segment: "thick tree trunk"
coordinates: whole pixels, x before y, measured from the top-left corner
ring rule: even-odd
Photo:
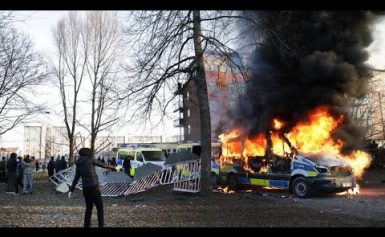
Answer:
[[[211,175],[211,126],[209,104],[208,98],[206,78],[203,57],[203,51],[201,43],[201,26],[200,11],[193,11],[193,35],[194,39],[195,59],[198,67],[196,76],[194,77],[197,87],[197,92],[199,103],[200,112],[201,130],[201,193],[206,196],[212,192]]]
[[[94,159],[95,155],[95,144],[96,136],[97,135],[93,134],[91,136],[91,142],[90,146],[91,152],[91,157],[93,157]]]
[[[72,166],[74,163],[74,140],[72,136],[69,140],[69,166]]]

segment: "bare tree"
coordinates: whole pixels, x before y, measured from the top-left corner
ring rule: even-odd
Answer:
[[[20,123],[25,122],[44,110],[43,106],[32,103],[29,96],[35,94],[34,87],[40,84],[47,77],[47,71],[41,58],[33,49],[32,43],[28,37],[20,33],[14,28],[10,19],[10,14],[1,13],[0,16],[0,135],[12,129]]]
[[[170,91],[175,90],[178,82],[192,79],[196,82],[199,102],[201,129],[201,172],[202,194],[207,195],[211,192],[211,127],[205,68],[205,53],[210,50],[223,58],[227,65],[243,77],[244,68],[238,63],[233,61],[233,56],[238,53],[233,49],[236,45],[235,41],[239,39],[236,30],[230,26],[237,24],[235,20],[243,17],[233,12],[164,11],[152,12],[146,12],[132,12],[128,21],[127,34],[131,37],[130,48],[137,52],[133,58],[133,62],[126,68],[129,75],[129,86],[125,88],[123,100],[128,98],[138,106],[134,113],[145,119],[149,119],[153,110],[161,107],[161,120],[166,114],[166,109],[175,96],[170,96],[166,99],[162,98],[161,89],[167,87]]]
[[[360,99],[353,99],[350,104],[350,114],[351,118],[355,120],[357,124],[363,131],[365,135],[365,139],[371,140],[374,139],[385,139],[385,126],[384,119],[385,113],[384,109],[382,105],[385,100],[384,85],[384,70],[373,69],[372,72],[374,77],[370,80],[367,93],[365,97]]]
[[[74,142],[76,130],[78,104],[79,102],[79,93],[82,85],[83,79],[86,74],[86,65],[88,53],[88,42],[84,37],[84,29],[83,22],[80,15],[76,12],[71,12],[59,21],[53,33],[54,37],[57,56],[56,62],[53,66],[53,70],[60,91],[63,117],[67,132],[67,138],[69,142],[69,163],[72,164],[74,157]]]
[[[116,13],[100,11],[87,12],[86,26],[85,30],[86,40],[89,44],[90,50],[87,59],[87,73],[91,83],[91,119],[90,123],[91,145],[91,149],[93,156],[95,153],[95,141],[97,136],[100,132],[109,128],[118,122],[118,117],[116,111],[118,108],[114,94],[116,77],[118,73],[118,58],[122,44],[122,33]]]

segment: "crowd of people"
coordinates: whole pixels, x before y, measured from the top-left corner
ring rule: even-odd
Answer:
[[[116,158],[114,157],[111,158],[113,159],[108,158],[107,161],[103,158],[105,157],[101,158],[100,156],[96,159],[99,161],[103,163],[106,163],[110,165],[115,165],[115,167],[117,163],[116,162]]]
[[[32,184],[34,168],[36,165],[35,157],[26,155],[23,160],[21,156],[17,157],[17,153],[11,153],[10,157],[6,164],[7,174],[7,189],[6,194],[15,194],[19,193],[19,187],[21,187],[23,194],[32,194]]]
[[[26,155],[23,159],[20,155],[19,158],[16,153],[11,153],[9,159],[7,160],[3,156],[2,161],[2,173],[6,174],[6,176],[7,188],[6,193],[14,195],[20,193],[18,188],[21,188],[23,194],[32,194],[33,173],[40,170],[40,165],[38,161],[32,156]],[[46,168],[45,162],[42,167],[43,171],[47,168],[49,177],[67,168],[67,163],[64,156],[58,156],[55,162],[52,156]]]
[[[104,227],[104,217],[103,204],[99,187],[99,183],[95,168],[97,166],[117,171],[121,171],[122,167],[116,165],[116,161],[115,157],[106,161],[102,158],[94,159],[89,148],[82,148],[75,160],[76,170],[75,176],[72,184],[69,190],[68,197],[70,198],[78,182],[79,178],[82,178],[82,184],[83,194],[86,204],[86,210],[84,220],[84,227],[91,227],[91,217],[94,203],[96,205],[98,220],[98,227]],[[21,186],[23,194],[32,194],[32,185],[34,169],[39,170],[40,166],[37,160],[32,156],[26,155],[23,160],[22,157],[17,157],[17,153],[11,153],[9,159],[7,160],[3,158],[0,164],[6,166],[7,182],[7,194],[18,194]],[[47,168],[49,177],[67,168],[67,163],[64,156],[61,157],[57,156],[56,162],[52,156],[47,166]],[[43,164],[43,171],[45,168],[45,164]]]
[[[7,194],[15,194],[19,193],[19,188],[20,186],[23,194],[32,194],[33,171],[38,171],[42,168],[44,172],[47,168],[49,178],[62,170],[66,169],[68,166],[65,156],[57,156],[56,161],[52,155],[47,165],[46,165],[45,161],[41,168],[38,160],[35,159],[35,157],[27,155],[23,158],[20,156],[18,157],[16,153],[11,153],[11,154],[7,161],[6,157],[2,157],[0,171],[1,181],[7,182]],[[106,164],[116,166],[117,162],[115,157],[105,159],[99,156],[97,159],[99,161]]]

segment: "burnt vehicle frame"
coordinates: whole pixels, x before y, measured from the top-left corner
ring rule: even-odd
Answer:
[[[219,168],[218,181],[218,185],[227,185],[231,189],[235,190],[243,186],[255,186],[286,189],[297,197],[302,198],[307,198],[318,192],[338,193],[352,189],[356,186],[356,181],[352,167],[342,159],[337,156],[329,154],[313,153],[315,154],[298,152],[296,148],[291,145],[287,138],[283,136],[282,139],[290,148],[291,152],[281,156],[273,153],[271,149],[271,142],[267,142],[266,151],[264,156],[248,157],[247,159],[239,159],[232,163],[224,164]],[[248,162],[248,169],[245,169],[245,160]]]

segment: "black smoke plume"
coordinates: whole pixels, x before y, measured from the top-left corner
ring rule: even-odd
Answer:
[[[247,129],[250,134],[259,134],[270,129],[272,118],[279,118],[287,122],[284,130],[289,131],[298,122],[303,120],[310,111],[319,106],[329,106],[334,115],[344,114],[346,120],[332,136],[336,139],[342,139],[346,144],[343,151],[348,152],[359,146],[362,135],[359,129],[348,116],[348,102],[353,98],[361,98],[365,95],[370,74],[370,69],[366,62],[369,56],[366,49],[372,41],[371,26],[377,14],[369,11],[346,12],[328,11],[296,12],[269,12],[247,13],[249,17],[253,17],[262,25],[254,35],[262,35],[262,43],[255,49],[251,62],[251,76],[247,82],[245,94],[241,96],[238,105],[232,112],[232,116],[237,124]]]

